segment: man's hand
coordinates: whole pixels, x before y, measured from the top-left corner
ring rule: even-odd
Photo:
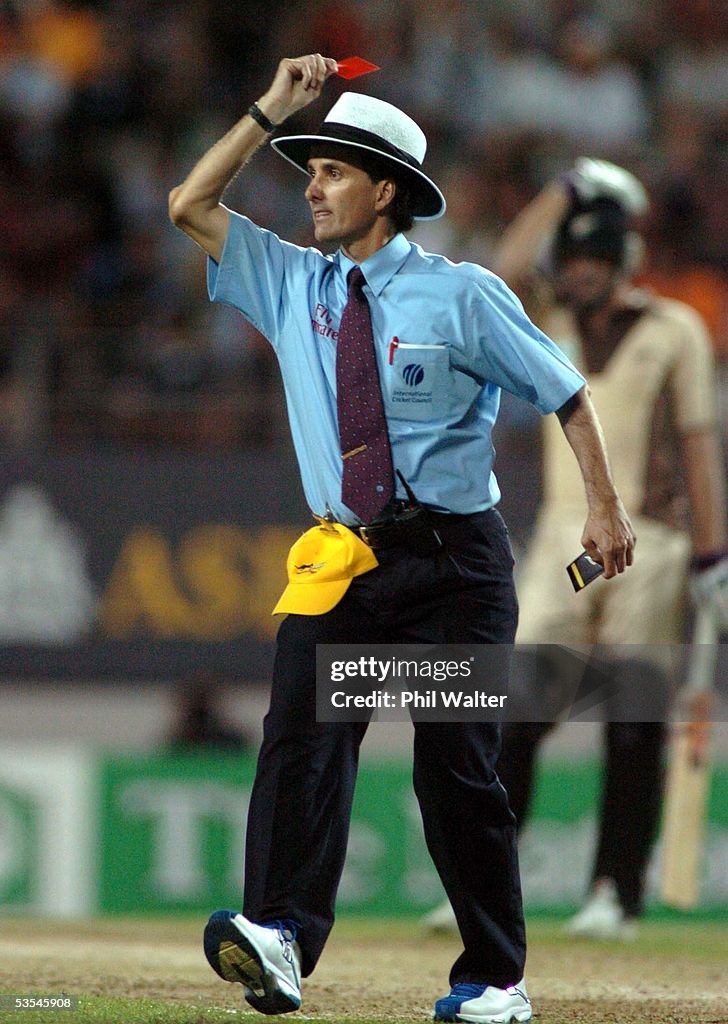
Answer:
[[[228,230],[229,214],[221,201],[225,188],[268,137],[268,132],[248,115],[244,115],[237,124],[205,153],[182,183],[171,190],[169,197],[169,211],[172,222],[197,242],[205,252],[218,262],[221,258]],[[258,103],[259,109],[275,126],[319,96],[326,80],[338,68],[335,60],[314,54],[294,59],[286,58],[279,63],[272,85]]]
[[[584,157],[576,160],[574,166],[565,176],[565,180],[580,200],[588,202],[600,197],[612,199],[621,205],[627,213],[636,216],[644,214],[648,207],[647,193],[639,180],[628,171],[607,161]]]
[[[582,536],[583,547],[590,557],[604,566],[604,578],[609,579],[622,572],[633,563],[635,540],[635,536],[629,519],[620,499],[616,498],[613,502],[603,507],[590,510]]]
[[[584,483],[589,511],[582,537],[583,546],[588,555],[604,566],[604,577],[608,579],[625,570],[633,561],[635,537],[629,518],[614,486],[601,427],[589,394],[586,384],[577,392],[556,412],[566,437],[576,456]]]
[[[260,108],[273,123],[278,124],[319,97],[326,81],[331,75],[336,73],[338,66],[335,60],[317,53],[295,58],[285,58],[281,60],[270,88],[261,98],[258,104]]]

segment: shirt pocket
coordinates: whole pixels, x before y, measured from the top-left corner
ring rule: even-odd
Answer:
[[[393,341],[390,347],[388,364],[386,368],[384,392],[387,416],[393,419],[413,421],[423,421],[441,418],[446,415],[449,405],[451,368],[449,346],[444,343],[414,343]]]

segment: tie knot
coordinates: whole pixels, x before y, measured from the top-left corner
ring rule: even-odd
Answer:
[[[360,267],[355,265],[349,272],[347,276],[348,294],[350,295],[361,290],[366,283],[366,279]]]

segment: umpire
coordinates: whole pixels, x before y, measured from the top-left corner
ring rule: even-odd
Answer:
[[[305,196],[310,206],[316,240],[334,255],[292,245],[221,204],[225,188],[284,120],[316,99],[338,64],[317,54],[281,61],[269,89],[170,194],[170,218],[208,253],[209,297],[235,307],[270,340],[281,366],[293,439],[307,502],[322,524],[304,535],[302,557],[289,558],[289,587],[278,610],[289,610],[279,629],[271,697],[248,818],[244,912],[217,911],[204,932],[207,958],[223,979],[242,983],[248,1003],[265,1014],[293,1011],[301,1005],[300,977],[312,973],[333,924],[335,896],[344,861],[359,748],[367,724],[315,721],[316,643],[511,643],[518,623],[512,557],[506,526],[498,513],[491,433],[503,388],[527,400],[543,414],[556,412],[581,471],[589,507],[581,542],[613,578],[631,563],[635,538],[610,474],[601,434],[582,375],[532,323],[503,281],[480,267],[425,253],[404,236],[415,218],[438,218],[446,209],[442,194],[421,168],[427,141],[418,126],[398,108],[368,96],[344,92],[316,134],[275,138],[273,148],[309,176]],[[456,913],[464,948],[450,970],[451,993],[436,1002],[435,1020],[527,1021],[532,1012],[524,984],[525,936],[513,816],[494,768],[501,737],[497,723],[415,722],[414,783],[430,852]]]

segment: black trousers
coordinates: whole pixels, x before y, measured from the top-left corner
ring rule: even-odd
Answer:
[[[620,903],[627,916],[637,917],[643,912],[646,874],[653,845],[659,826],[664,780],[664,751],[667,738],[666,717],[669,704],[670,683],[657,668],[637,661],[625,661],[618,673],[627,694],[652,686],[654,692],[665,697],[662,721],[608,721],[603,724],[605,752],[598,817],[598,837],[591,874],[592,881],[606,877],[614,881]],[[510,722],[504,725],[501,754],[496,768],[508,793],[511,806],[521,831],[529,817],[535,783],[537,753],[543,739],[554,727],[553,723],[537,722]],[[656,696],[651,707],[656,707],[660,700]]]
[[[244,915],[255,921],[290,919],[299,923],[304,976],[313,971],[333,925],[336,893],[344,863],[360,745],[367,723],[318,723],[315,718],[315,648],[318,643],[512,643],[517,623],[517,606],[512,576],[513,561],[506,528],[497,510],[446,521],[441,530],[445,547],[433,555],[419,556],[401,546],[377,552],[380,567],[354,580],[343,600],[331,612],[318,616],[288,615],[279,628],[271,696],[249,812],[247,832]],[[414,786],[422,815],[427,845],[456,914],[465,948],[451,969],[450,981],[486,982],[503,988],[522,979],[525,960],[525,937],[514,818],[495,768],[500,746],[499,723],[414,722]]]

